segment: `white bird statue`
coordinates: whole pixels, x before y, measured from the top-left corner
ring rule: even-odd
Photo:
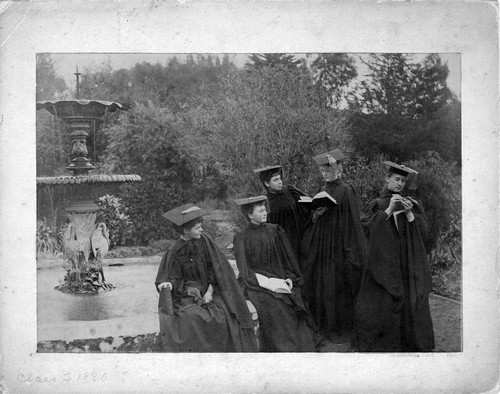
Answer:
[[[71,263],[70,280],[75,281],[73,280],[80,281],[81,265],[81,261],[83,257],[83,252],[81,242],[78,241],[76,235],[76,228],[71,222],[67,228],[64,237],[64,256],[67,262]]]
[[[108,252],[109,248],[109,233],[105,223],[101,222],[93,232],[91,236],[91,244],[93,253],[99,268],[99,272],[101,273],[103,283],[105,281],[103,271],[102,260]]]

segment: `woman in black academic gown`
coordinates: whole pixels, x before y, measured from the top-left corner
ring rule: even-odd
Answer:
[[[259,327],[262,338],[261,350],[269,352],[315,352],[315,342],[319,342],[320,338],[315,336],[312,328],[314,323],[302,298],[300,289],[302,278],[295,255],[283,230],[278,225],[266,223],[267,215],[265,204],[266,196],[261,196],[236,200],[249,224],[247,228],[235,235],[233,244],[235,256],[239,272],[238,279],[247,296],[256,308],[259,319]],[[261,286],[257,278],[257,274],[270,278],[277,278],[285,281],[290,293],[286,294],[273,291]]]
[[[389,169],[386,178],[386,186],[381,195],[367,205],[363,212],[362,221],[368,237],[368,259],[359,294],[356,308],[357,324],[357,342],[360,351],[407,352],[422,352],[431,351],[434,347],[434,337],[428,297],[432,287],[431,274],[424,242],[427,231],[427,223],[422,205],[413,198],[402,196],[408,175],[417,173],[410,168],[390,162],[383,162]]]
[[[233,270],[225,257],[217,247],[211,237],[202,232],[202,216],[207,213],[192,204],[186,204],[168,212],[163,216],[173,223],[175,228],[180,235],[180,239],[163,256],[155,283],[158,291],[169,291],[164,288],[170,289],[173,303],[173,314],[164,313],[163,305],[160,305],[160,327],[163,349],[170,352],[238,352],[258,350],[253,321],[243,294]]]
[[[305,194],[293,186],[283,184],[282,173],[282,166],[276,165],[257,169],[254,170],[259,176],[261,182],[267,191],[266,195],[269,203],[269,210],[267,222],[280,225],[285,232],[298,259],[300,255],[300,245],[310,214],[309,210],[298,203],[299,198]]]
[[[342,181],[342,163],[346,156],[337,149],[314,157],[325,183],[318,191],[325,191],[336,200],[336,205],[318,208],[313,211],[312,224],[306,231],[302,243],[301,270],[304,276],[304,288],[311,312],[319,329],[325,337],[334,341],[340,341],[345,336],[351,335],[354,327],[354,309],[366,255],[365,237],[360,220],[360,208],[358,196],[354,188]]]

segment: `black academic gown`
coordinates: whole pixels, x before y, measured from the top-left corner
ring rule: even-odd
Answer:
[[[333,334],[340,335],[351,332],[354,325],[354,308],[366,255],[365,237],[360,220],[359,200],[353,187],[338,179],[325,184],[320,190],[328,192],[337,202],[336,206],[327,208],[326,212],[321,216],[307,229],[302,242],[301,261],[301,269],[304,279],[304,288],[309,304],[310,310],[319,328],[327,337]]]
[[[284,185],[281,191],[275,193],[268,191],[267,196],[269,202],[270,210],[267,218],[267,222],[279,225],[283,228],[298,259],[300,255],[300,245],[310,214],[309,210],[298,203],[299,198],[305,194],[294,187],[289,185]]]
[[[370,202],[364,210],[362,219],[368,238],[368,259],[359,294],[356,308],[357,324],[357,343],[360,351],[379,351],[390,352],[411,351],[418,352],[431,351],[434,347],[434,336],[428,298],[432,285],[430,269],[424,244],[427,228],[425,214],[420,203],[413,206],[414,220],[409,223],[404,212],[396,215],[397,225],[393,214],[389,218],[385,212],[393,194],[387,190],[378,198]]]
[[[160,264],[155,285],[164,282],[172,282],[172,299],[174,306],[174,315],[168,315],[159,311],[162,342],[165,351],[174,352],[235,352],[258,351],[257,342],[253,322],[244,297],[233,270],[224,255],[219,250],[210,236],[202,234],[200,239],[186,241],[181,239],[164,255]],[[207,304],[199,305],[192,293],[193,288],[197,289],[202,297],[211,283],[214,290],[213,301]]]
[[[261,350],[271,352],[315,352],[315,340],[308,310],[302,298],[300,287],[302,283],[302,277],[292,248],[283,230],[277,225],[265,223],[260,225],[251,224],[245,229],[235,235],[233,244],[235,256],[239,272],[239,281],[246,294],[257,310],[262,340]],[[276,293],[259,286],[255,273],[259,273],[265,276],[283,279],[291,279],[293,283],[292,294],[284,294]]]

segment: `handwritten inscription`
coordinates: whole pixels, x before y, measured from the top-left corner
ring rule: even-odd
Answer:
[[[38,375],[31,372],[22,372],[18,374],[17,379],[19,383],[28,383],[51,384],[61,382],[67,384],[75,383],[79,384],[84,383],[94,383],[105,382],[109,380],[116,382],[118,381],[123,383],[128,373],[128,371],[115,372],[111,374],[106,372],[86,371],[77,372],[71,371],[67,371],[58,376],[54,375]]]

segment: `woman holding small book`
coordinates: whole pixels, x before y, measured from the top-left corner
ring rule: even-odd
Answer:
[[[245,293],[257,310],[262,338],[261,350],[269,352],[310,352],[315,351],[315,337],[312,327],[313,323],[306,306],[302,298],[300,289],[302,278],[294,252],[283,230],[278,225],[266,223],[267,217],[266,196],[260,196],[236,200],[248,223],[248,227],[235,235],[233,244],[235,256],[239,272],[238,280]]]
[[[164,255],[160,264],[155,285],[160,294],[159,315],[163,350],[170,352],[234,352],[257,351],[258,347],[254,329],[255,325],[251,317],[245,298],[236,278],[233,270],[228,261],[209,235],[203,234],[202,217],[208,213],[193,204],[185,204],[162,215],[172,223],[180,238]],[[170,305],[162,305],[164,299],[167,303],[171,299]],[[171,297],[165,297],[165,292],[171,293]]]
[[[353,187],[342,181],[342,163],[346,156],[337,149],[314,157],[324,183],[318,192],[327,193],[332,199],[325,198],[318,208],[313,204],[312,222],[305,234],[302,243],[301,270],[304,276],[304,288],[311,312],[319,329],[325,337],[335,342],[344,340],[344,336],[351,335],[354,325],[354,309],[366,253],[364,232],[360,220],[359,200]]]
[[[362,217],[362,222],[368,237],[368,253],[367,266],[363,278],[356,307],[358,349],[362,351],[403,352],[418,352],[431,351],[434,347],[434,337],[428,297],[432,287],[432,280],[424,242],[427,231],[427,223],[422,205],[413,198],[402,196],[408,176],[417,172],[406,166],[387,161],[382,163],[389,168],[385,180],[387,185],[379,197],[367,204]]]

